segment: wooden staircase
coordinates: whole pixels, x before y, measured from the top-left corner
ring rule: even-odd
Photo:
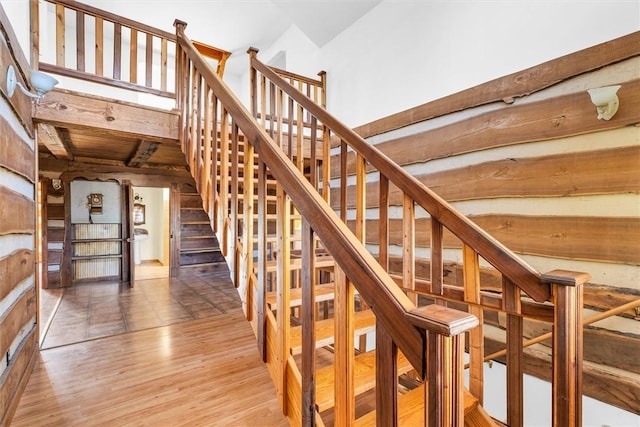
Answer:
[[[181,144],[200,197],[188,203],[199,204],[209,215],[200,225],[211,224],[256,336],[259,350],[272,376],[283,412],[293,425],[456,425],[485,426],[497,424],[483,408],[484,335],[481,325],[485,309],[507,313],[507,425],[523,425],[522,316],[552,320],[555,334],[553,361],[554,425],[580,425],[581,314],[578,309],[587,274],[562,271],[539,274],[324,110],[324,74],[317,80],[270,68],[257,60],[257,51],[250,49],[251,113],[244,108],[184,34],[185,23],[176,21],[178,107],[182,114]],[[415,269],[416,208],[420,207],[430,215],[432,245],[429,278],[419,278]],[[463,287],[448,284],[444,273],[443,234],[452,233],[463,242]],[[401,272],[390,269],[389,219],[391,202],[400,205],[403,228]],[[502,276],[502,289],[488,294],[481,283],[481,258]],[[378,232],[374,239],[379,251],[375,257],[364,246],[371,242],[366,230],[368,210],[377,210]],[[466,390],[463,379],[465,348],[469,353],[469,384]],[[379,184],[373,192],[367,187],[367,174],[379,173]]]

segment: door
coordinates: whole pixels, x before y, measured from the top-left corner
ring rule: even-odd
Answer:
[[[134,287],[135,275],[134,248],[134,234],[133,195],[133,189],[130,181],[126,180],[122,184],[122,215],[121,213],[122,244],[121,280],[130,287]]]

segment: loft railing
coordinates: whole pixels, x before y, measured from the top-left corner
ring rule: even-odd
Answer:
[[[462,357],[464,345],[464,331],[478,323],[473,315],[440,306],[416,307],[315,189],[318,176],[304,154],[308,149],[293,150],[299,143],[289,145],[291,156],[301,158],[302,172],[281,147],[285,140],[284,125],[275,132],[277,144],[222,82],[184,34],[185,23],[176,20],[178,50],[177,59],[177,85],[178,105],[182,115],[181,143],[209,214],[243,301],[247,316],[262,337],[263,355],[272,372],[282,408],[294,423],[313,424],[317,420],[313,393],[315,349],[317,343],[333,340],[336,356],[336,420],[349,424],[354,418],[353,384],[354,380],[354,330],[361,319],[371,315],[369,310],[355,313],[353,296],[356,288],[375,313],[378,342],[375,349],[380,359],[389,361],[377,365],[378,379],[396,387],[377,387],[379,417],[397,414],[397,351],[401,351],[423,379],[427,372],[434,378],[428,384],[430,425],[463,425]],[[315,328],[314,290],[322,260],[320,251],[337,263],[333,275],[336,289],[334,302],[335,338],[317,337]],[[290,283],[297,277],[303,290],[302,332],[294,336],[290,322]],[[310,142],[309,159],[314,158],[319,142],[314,131],[304,135],[295,134],[292,138]],[[277,294],[276,313],[265,309],[265,294],[270,283]],[[277,92],[272,99],[277,122],[282,122],[283,99]],[[291,355],[302,352],[302,378]],[[266,248],[274,230],[277,238],[274,251]],[[311,115],[311,130],[319,125]],[[298,126],[293,125],[285,132],[291,135]],[[270,229],[267,219],[273,219],[275,230]],[[429,358],[425,351],[427,334],[429,343]],[[305,120],[302,114],[294,119],[298,123]]]
[[[485,309],[506,314],[507,422],[510,426],[522,426],[523,422],[523,318],[532,318],[552,323],[553,336],[552,365],[553,396],[552,401],[553,425],[581,425],[582,373],[582,286],[590,278],[588,274],[557,270],[541,275],[452,207],[423,184],[411,176],[281,77],[279,73],[257,60],[257,51],[250,51],[250,68],[252,87],[252,108],[256,117],[277,117],[261,124],[269,126],[269,133],[292,130],[280,116],[288,110],[281,105],[295,106],[294,110],[302,110],[311,123],[323,127],[323,141],[338,140],[331,157],[322,157],[323,166],[331,170],[330,179],[321,181],[325,197],[332,182],[337,185],[326,198],[340,213],[341,220],[349,224],[359,241],[378,246],[378,264],[390,274],[414,304],[418,305],[420,295],[438,304],[450,304],[464,307],[483,323]],[[469,331],[469,390],[482,404],[484,384],[483,371],[485,337],[482,326]],[[427,278],[419,277],[416,271],[416,211],[420,207],[430,216],[430,271]],[[463,282],[461,286],[445,282],[443,244],[451,234],[461,242]],[[481,283],[481,260],[487,261],[499,275],[498,286]],[[392,205],[400,207],[401,227],[394,230],[401,236],[391,243]],[[377,210],[378,235],[367,235],[367,212]],[[396,266],[391,266],[390,247],[399,244],[402,255]],[[366,297],[365,301],[373,306],[377,302]],[[347,211],[354,218],[347,221]]]
[[[33,43],[32,61],[41,71],[136,92],[174,99],[176,38],[175,34],[72,0],[30,0]],[[205,56],[217,61],[217,72],[221,77],[230,52],[195,41],[198,50]]]

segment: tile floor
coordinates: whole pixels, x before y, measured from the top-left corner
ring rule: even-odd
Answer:
[[[95,283],[83,284],[64,289],[62,298],[43,341],[43,349],[139,330],[152,328],[241,310],[241,304],[236,290],[231,282],[227,271],[202,277],[194,277],[178,279],[162,278],[136,281],[134,288],[124,287],[117,282]]]

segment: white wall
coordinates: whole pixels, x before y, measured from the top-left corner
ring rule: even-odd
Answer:
[[[87,196],[92,193],[96,193],[103,194],[103,214],[91,214],[92,223],[121,223],[121,188],[119,184],[114,182],[83,181],[78,180],[71,182],[71,223],[89,223],[89,211],[87,205],[88,201]]]
[[[321,69],[328,72],[328,110],[349,126],[357,126],[534,65],[579,50],[640,30],[640,3],[633,1],[458,1],[454,2],[385,0],[354,24],[321,48],[316,48],[300,31],[290,30],[271,46],[261,46],[260,59],[267,62],[280,51],[286,51],[287,68],[291,71],[313,76]]]

